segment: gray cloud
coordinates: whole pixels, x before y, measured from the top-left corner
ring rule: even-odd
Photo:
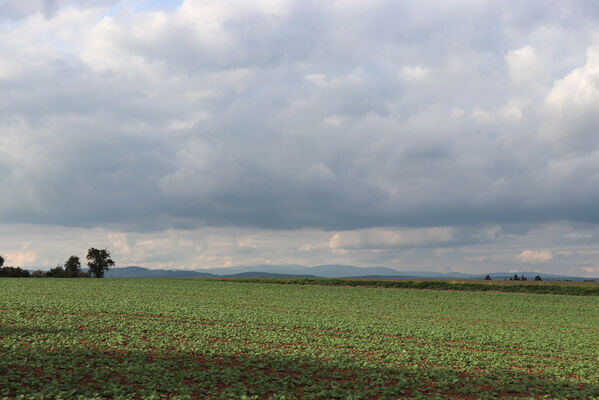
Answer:
[[[500,226],[503,232],[523,225],[521,235],[540,225],[565,221],[598,224],[599,154],[595,131],[599,102],[599,37],[596,29],[599,7],[592,1],[548,6],[544,1],[521,3],[453,1],[441,4],[426,2],[355,1],[343,3],[245,1],[227,2],[189,1],[161,10],[146,2],[124,1],[73,2],[56,0],[0,3],[0,178],[4,192],[0,199],[0,219],[4,222],[108,229],[133,233],[204,227],[236,227],[246,229],[361,231],[360,238],[376,229],[430,228],[451,230],[456,236],[432,244],[444,248],[488,241],[489,226]],[[367,238],[345,250],[368,250],[372,240]]]
[[[11,21],[29,17],[37,14],[41,15],[45,18],[52,18],[54,14],[67,7],[103,7],[123,3],[125,4],[132,3],[131,1],[113,0],[87,0],[83,1],[79,0],[3,0],[0,4],[0,20],[6,20]]]

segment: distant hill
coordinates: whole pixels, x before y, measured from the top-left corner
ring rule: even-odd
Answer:
[[[135,266],[130,266],[122,268],[112,268],[105,273],[105,278],[197,278],[206,277],[271,278],[359,278],[386,279],[439,279],[462,280],[483,280],[486,274],[467,274],[454,272],[444,273],[425,271],[400,271],[383,267],[360,267],[348,265],[324,265],[312,267],[308,267],[297,265],[258,265],[254,266],[231,267],[200,270],[173,270],[151,269]],[[565,280],[580,281],[592,279],[572,276],[525,271],[523,272],[499,272],[489,274],[493,280],[501,280],[508,279],[516,274],[520,277],[524,275],[528,280],[533,280],[536,275],[540,275],[543,280]],[[599,281],[599,277],[594,279]]]
[[[105,277],[108,278],[181,278],[204,277],[217,277],[214,274],[196,271],[178,270],[157,270],[134,266],[128,266],[130,267],[118,268],[112,268],[105,272]]]
[[[263,272],[244,272],[240,273],[231,275],[224,275],[219,277],[236,278],[318,278],[317,276],[313,275],[288,274],[273,273]]]
[[[105,278],[187,278],[210,277],[214,278],[218,277],[245,278],[316,278],[318,276],[302,274],[288,274],[264,272],[244,272],[232,274],[226,274],[217,275],[212,273],[189,270],[157,270],[134,266],[130,266],[122,268],[113,268],[105,272]]]
[[[344,278],[348,277],[369,275],[378,276],[392,276],[402,274],[398,271],[390,268],[382,267],[359,267],[347,265],[320,265],[322,266],[308,267],[307,269],[308,273],[321,277],[330,278]]]
[[[310,275],[325,278],[345,278],[371,276],[374,277],[394,277],[444,279],[477,279],[473,275],[458,273],[452,273],[446,274],[434,272],[420,271],[400,271],[385,267],[361,267],[349,265],[339,265],[333,264],[310,267],[295,265],[260,265],[218,268],[202,270],[216,275],[225,276],[249,272],[259,272],[294,275]]]
[[[272,273],[277,274],[300,275],[312,275],[308,271],[309,268],[301,265],[270,265],[265,265],[242,266],[232,267],[228,267],[205,269],[201,271],[220,276],[229,276],[242,273],[253,272]]]

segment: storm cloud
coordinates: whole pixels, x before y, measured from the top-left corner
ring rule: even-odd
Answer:
[[[514,228],[522,235],[551,225],[593,236],[599,219],[599,50],[599,6],[591,1],[572,2],[426,1],[175,1],[35,1],[0,2],[0,221],[10,226],[49,226],[58,229],[103,229],[113,234],[164,236],[164,232],[223,231],[283,234],[297,232],[297,247],[340,256],[339,250],[369,255],[369,259],[353,254],[363,264],[390,263],[398,254],[374,259],[368,248],[418,252],[494,243]],[[552,243],[537,242],[529,248],[513,249],[509,260],[549,263],[561,260]],[[303,232],[323,239],[307,244]],[[592,260],[584,259],[585,268],[596,268]],[[410,266],[425,258],[414,255]]]

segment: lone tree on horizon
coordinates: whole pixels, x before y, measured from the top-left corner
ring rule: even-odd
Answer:
[[[64,270],[66,277],[79,277],[81,273],[81,265],[79,257],[73,255],[68,259],[64,265]]]
[[[103,278],[106,270],[115,265],[115,262],[110,258],[111,256],[107,249],[101,249],[89,248],[86,258],[88,261],[89,271],[94,277],[99,278]]]

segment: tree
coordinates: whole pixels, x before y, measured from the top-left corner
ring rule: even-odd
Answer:
[[[43,278],[47,276],[47,273],[39,269],[31,273],[31,277],[34,278]]]
[[[492,280],[491,276],[488,274],[487,274],[484,279],[487,280]]]
[[[107,249],[100,249],[90,248],[86,258],[88,261],[89,270],[90,274],[97,278],[103,278],[104,274],[104,271],[109,270],[109,268],[115,265],[115,262],[110,258],[111,256]]]
[[[80,278],[90,278],[91,276],[89,272],[90,271],[81,271],[79,275]]]
[[[0,254],[0,268],[3,267],[4,263],[4,259]]]
[[[21,269],[20,267],[15,267],[7,266],[5,267],[0,267],[0,277],[30,277],[30,272],[26,270]]]
[[[542,279],[540,275],[536,275],[538,276],[535,276],[534,280],[537,281],[542,281]]]
[[[48,277],[57,278],[61,278],[65,277],[65,272],[62,266],[60,264],[56,266],[56,267],[49,270],[46,275]]]
[[[513,280],[518,280],[519,282],[520,278],[516,275],[518,274],[514,274]]]
[[[81,265],[79,257],[73,255],[68,259],[64,265],[64,270],[66,278],[67,277],[79,277],[81,272]]]

